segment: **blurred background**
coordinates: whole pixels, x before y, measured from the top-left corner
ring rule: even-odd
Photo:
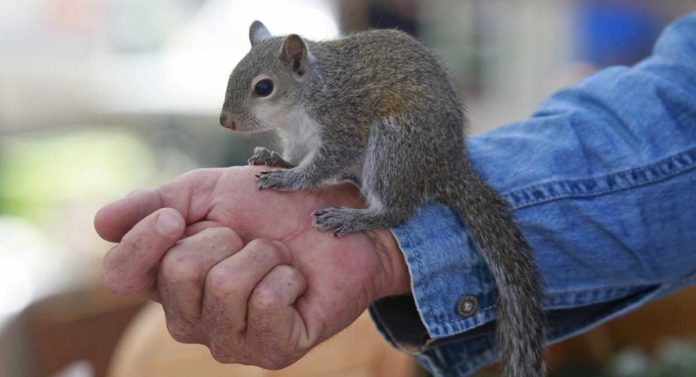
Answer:
[[[92,376],[265,375],[262,371],[210,365],[212,359],[199,348],[174,345],[164,335],[160,312],[143,310],[143,299],[113,297],[101,288],[101,258],[110,246],[97,237],[91,223],[97,208],[135,188],[157,184],[196,167],[225,166],[244,163],[254,145],[274,143],[270,135],[238,136],[220,128],[217,121],[230,69],[249,51],[248,27],[252,20],[261,19],[274,34],[297,33],[312,39],[325,39],[366,28],[398,28],[416,36],[442,57],[466,102],[474,134],[528,116],[544,97],[607,65],[631,65],[648,54],[660,30],[674,18],[696,9],[696,0],[623,1],[555,0],[516,1],[502,0],[274,0],[0,0],[0,376]],[[624,318],[551,348],[551,370],[558,376],[696,376],[696,349],[688,339],[696,334],[696,293],[688,289]],[[332,375],[336,376],[421,375],[425,373],[386,347],[363,318],[344,338],[343,351],[361,341],[380,342],[372,357],[347,362],[331,359],[332,344],[319,348],[329,356],[315,357],[285,375]],[[666,322],[665,328],[654,328],[654,322]],[[340,364],[343,372],[326,372]]]

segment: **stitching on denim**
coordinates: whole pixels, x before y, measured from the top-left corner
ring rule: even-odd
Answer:
[[[693,274],[685,277],[679,280],[672,282],[662,284],[665,289],[670,289],[674,287],[685,286],[687,286],[696,283],[696,273]]]
[[[415,294],[417,290],[416,288],[417,282],[413,282],[414,300],[419,314],[423,316],[423,321],[427,331],[431,324],[434,311],[432,307],[429,305],[427,300],[421,301],[416,299],[417,295]],[[421,275],[424,270],[421,259],[418,252],[410,252],[408,256],[413,259],[416,270],[412,271],[416,274]],[[430,297],[432,290],[427,279],[419,279],[418,285],[421,289],[425,297]],[[413,251],[416,247],[413,237],[413,231],[409,229],[404,232],[405,236],[409,243],[409,250]],[[433,333],[442,331],[436,320],[435,325],[430,328],[433,332]],[[427,320],[431,318],[431,322]]]
[[[637,292],[634,299],[623,303],[619,309],[614,309],[609,312],[591,316],[582,321],[579,321],[571,325],[562,327],[548,333],[548,338],[552,342],[556,342],[562,340],[575,334],[581,333],[607,322],[612,319],[617,318],[637,309],[648,302],[661,297],[664,292],[670,290],[665,286],[659,286],[647,289],[643,292]]]
[[[580,197],[588,197],[597,196],[647,185],[665,180],[696,168],[696,148],[692,148],[651,164],[614,173],[599,177],[573,180],[559,180],[548,182],[519,189],[503,194],[504,198],[509,202],[514,209],[518,209],[555,200]],[[570,185],[582,186],[584,192],[572,192],[566,187]],[[604,186],[613,186],[607,182],[611,180],[628,182],[626,183],[613,183],[614,187],[604,188]],[[592,190],[587,188],[589,183],[601,188]],[[632,174],[643,173],[643,178],[633,178]],[[551,188],[558,193],[553,195],[547,195]],[[516,196],[523,196],[530,199],[517,199]],[[540,193],[542,197],[534,198],[535,193]],[[672,163],[673,167],[665,166]]]
[[[630,294],[634,294],[640,291],[660,284],[648,284],[642,285],[607,288],[596,288],[584,290],[576,290],[553,294],[549,294],[546,298],[545,303],[549,309],[553,310],[565,308],[574,308],[606,302],[622,298]]]
[[[461,361],[448,369],[456,373],[452,375],[469,375],[474,371],[485,365],[490,364],[498,358],[495,342],[489,336],[486,342],[490,345],[482,351],[478,352],[469,353],[467,359],[459,358],[454,360],[461,360]]]

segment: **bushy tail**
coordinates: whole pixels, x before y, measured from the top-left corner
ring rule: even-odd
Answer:
[[[506,202],[491,188],[479,178],[471,168],[467,167],[463,175],[454,179],[449,187],[443,192],[443,200],[459,214],[464,221],[476,245],[491,271],[498,289],[497,314],[497,339],[500,351],[504,377],[540,377],[545,375],[543,356],[544,326],[544,317],[542,309],[542,290],[535,262],[525,239],[515,224]]]

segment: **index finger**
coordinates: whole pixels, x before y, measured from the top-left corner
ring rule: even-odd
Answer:
[[[106,287],[113,293],[122,295],[137,293],[151,288],[154,283],[158,265],[163,255],[174,246],[184,233],[184,221],[180,213],[170,208],[165,208],[154,212],[138,223],[123,237],[122,241],[108,252],[104,258],[103,280]]]

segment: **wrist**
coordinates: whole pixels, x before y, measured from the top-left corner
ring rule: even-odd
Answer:
[[[399,247],[397,242],[392,233],[387,229],[366,232],[373,244],[374,249],[378,256],[382,265],[382,273],[378,285],[376,300],[384,297],[398,295],[407,294],[411,292],[410,276],[408,270],[403,254]]]

